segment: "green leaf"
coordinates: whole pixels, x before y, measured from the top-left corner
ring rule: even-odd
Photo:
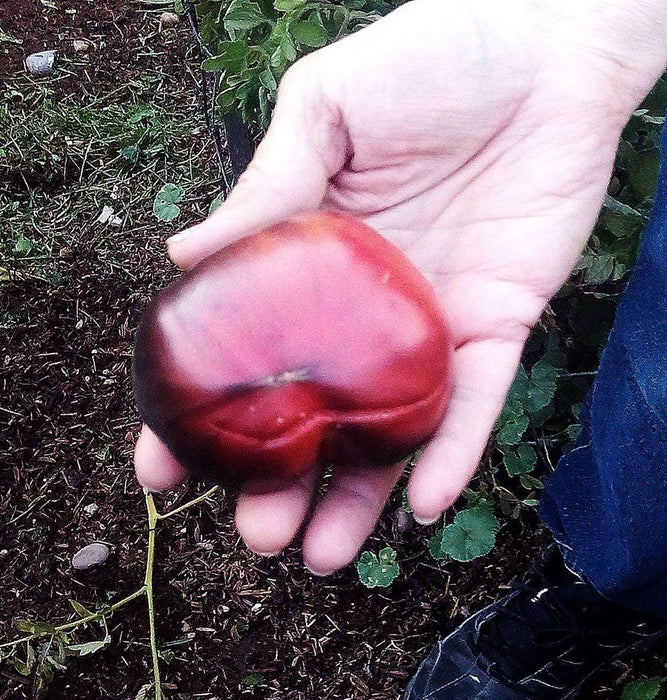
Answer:
[[[272,90],[277,90],[277,83],[270,69],[267,68],[259,74],[259,79],[262,85],[264,85],[267,89]]]
[[[75,600],[70,598],[70,603],[75,611],[81,618],[85,618],[94,614],[86,608]]]
[[[35,665],[36,659],[35,652],[31,644],[27,644],[26,660],[24,661],[15,656],[12,659],[12,664],[18,673],[24,676],[30,675]]]
[[[447,554],[442,549],[442,537],[443,529],[439,529],[433,536],[429,538],[427,544],[430,555],[436,560],[443,560],[449,558]]]
[[[22,39],[14,37],[8,34],[0,28],[0,42],[19,44],[19,45],[23,43]]]
[[[543,484],[540,480],[529,474],[524,474],[519,476],[520,485],[527,490],[532,490],[534,489],[539,490],[543,488]]]
[[[51,635],[57,633],[54,625],[48,622],[41,621],[33,623],[32,628],[33,633],[44,635]]]
[[[140,151],[139,144],[135,143],[121,148],[119,152],[122,158],[127,161],[131,165],[136,165],[139,157]]]
[[[233,36],[235,31],[241,31],[250,30],[268,21],[258,5],[250,0],[232,0],[226,13],[223,20],[224,27]]]
[[[142,686],[133,700],[151,700],[151,696],[155,697],[153,696],[153,683],[147,683]]]
[[[598,284],[608,280],[613,276],[615,258],[611,253],[601,253],[597,255],[588,256],[586,263],[585,281],[589,284]]]
[[[79,656],[85,656],[96,652],[104,648],[111,642],[111,638],[108,633],[103,639],[81,644],[70,645],[68,648],[72,651],[77,652]]]
[[[20,659],[16,657],[12,659],[12,664],[15,670],[20,674],[24,676],[28,676],[31,674],[34,663],[25,662]]]
[[[556,391],[558,371],[557,367],[552,364],[548,358],[544,357],[533,366],[530,376],[530,381],[528,387],[528,400],[526,408],[529,414],[535,413],[546,407],[554,397]]]
[[[265,682],[265,678],[264,674],[258,672],[254,672],[246,675],[243,680],[244,685],[248,687],[252,687],[257,686]]]
[[[296,60],[297,54],[296,50],[292,41],[289,35],[285,34],[281,40],[280,46],[279,48],[282,54],[289,64]]]
[[[284,12],[288,12],[296,8],[305,4],[307,0],[274,0],[273,4],[274,8],[278,11]]]
[[[378,555],[368,551],[364,551],[360,556],[357,562],[357,570],[360,581],[368,588],[389,586],[399,574],[399,566],[396,560],[396,552],[390,547],[386,547],[380,551]]]
[[[175,657],[175,652],[169,649],[165,649],[158,652],[160,658],[168,665],[172,662]]]
[[[225,192],[223,191],[218,194],[213,200],[209,206],[208,215],[209,217],[225,200]]]
[[[621,700],[655,700],[660,691],[663,679],[659,677],[651,677],[653,678],[636,680],[629,683],[624,687]]]
[[[30,634],[35,633],[35,623],[28,620],[20,619],[15,621],[15,627],[18,629],[16,630]]]
[[[503,457],[503,462],[509,475],[513,476],[527,473],[533,470],[536,465],[537,456],[532,446],[525,444],[521,444],[515,450],[505,453]]]
[[[31,240],[27,238],[21,233],[19,233],[14,246],[14,253],[20,255],[26,255],[30,253],[33,247],[33,244]]]
[[[517,406],[521,412],[528,391],[529,383],[529,378],[523,365],[519,365],[513,382],[508,393],[507,404],[510,406]]]
[[[219,108],[223,114],[227,113],[235,103],[236,100],[236,96],[234,91],[230,89],[225,91],[221,93],[217,96],[216,103]]]
[[[305,46],[313,48],[317,48],[325,46],[328,41],[328,34],[319,17],[313,13],[307,20],[291,23],[290,28],[291,36],[299,43]]]
[[[519,443],[529,425],[529,418],[524,414],[516,416],[511,416],[500,428],[496,434],[496,441],[502,445],[515,445]]]
[[[441,547],[444,552],[455,560],[463,562],[470,561],[486,554],[492,549],[495,544],[496,535],[499,529],[499,524],[491,509],[487,506],[478,506],[473,508],[462,510],[455,517],[453,523],[445,527],[442,534],[442,543]]]
[[[641,217],[641,214],[635,209],[615,199],[609,195],[606,195],[604,205],[604,207],[613,213],[626,216]]]
[[[138,123],[143,120],[155,116],[155,113],[152,107],[144,103],[136,104],[128,116],[127,119],[129,123]]]
[[[153,205],[153,213],[159,221],[167,222],[176,218],[180,213],[180,208],[176,205],[182,199],[184,192],[183,188],[172,183],[166,183],[159,191],[156,195]]]
[[[218,47],[218,54],[213,57],[205,59],[201,64],[202,70],[209,72],[225,72],[231,74],[236,74],[240,73],[247,68],[250,51],[246,43],[242,41],[222,41]]]

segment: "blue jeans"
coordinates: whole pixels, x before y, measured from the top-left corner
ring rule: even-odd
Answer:
[[[582,432],[571,450],[562,457],[554,473],[547,482],[539,513],[560,544],[570,567],[586,578],[605,597],[628,607],[649,612],[667,619],[667,125],[661,139],[662,163],[652,218],[645,233],[638,261],[618,311],[584,415]]]

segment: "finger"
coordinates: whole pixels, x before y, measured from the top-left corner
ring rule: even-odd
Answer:
[[[425,449],[413,471],[408,487],[409,501],[416,519],[422,523],[434,522],[458,497],[475,473],[494,425],[503,407],[507,393],[516,373],[523,345],[522,341],[487,340],[467,343],[455,352],[453,363],[453,391],[445,419],[436,435]]]
[[[321,80],[325,69],[311,68],[324,60],[312,54],[294,65],[283,78],[271,124],[251,163],[228,198],[207,220],[168,240],[168,249],[171,260],[186,270],[208,255],[235,240],[300,212],[319,208],[323,200],[329,178],[343,166],[346,158],[347,141],[343,127],[332,106],[330,95],[334,83]]]
[[[244,491],[238,499],[236,513],[236,528],[248,548],[256,553],[269,556],[277,553],[287,546],[297,533],[308,511],[318,474],[317,470],[313,470],[295,482],[272,481],[264,480],[246,484]]]
[[[167,448],[147,426],[143,426],[135,447],[134,456],[135,474],[140,484],[152,491],[162,491],[174,487],[186,480],[188,475],[184,469],[176,460]]]
[[[404,464],[400,463],[386,468],[337,467],[334,472],[329,489],[318,506],[304,536],[303,547],[304,562],[311,571],[319,575],[326,575],[350,563],[373,530],[390,493],[403,470]]]

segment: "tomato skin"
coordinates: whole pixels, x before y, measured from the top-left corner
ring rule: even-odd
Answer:
[[[143,419],[193,475],[217,482],[239,482],[258,477],[296,478],[324,462],[387,464],[407,456],[433,435],[443,418],[449,397],[452,345],[451,335],[431,286],[401,252],[372,229],[347,216],[324,211],[298,216],[237,242],[213,254],[160,293],[144,312],[137,334],[133,364],[134,394]]]

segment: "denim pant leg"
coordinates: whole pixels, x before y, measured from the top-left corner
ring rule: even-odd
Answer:
[[[541,504],[541,516],[561,545],[569,564],[607,598],[632,608],[653,613],[667,619],[667,125],[661,140],[662,155],[661,170],[652,218],[644,235],[640,256],[621,304],[592,389],[587,401],[582,432],[571,451],[564,455],[546,485]]]

